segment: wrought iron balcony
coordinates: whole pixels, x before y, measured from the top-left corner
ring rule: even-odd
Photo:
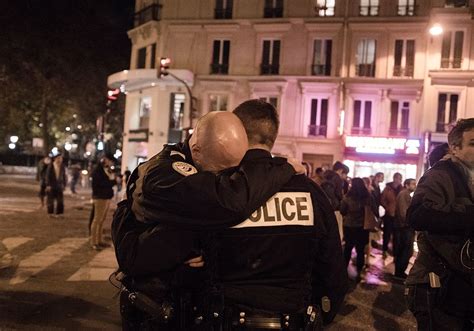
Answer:
[[[308,128],[308,135],[311,136],[322,136],[326,137],[327,135],[327,126],[325,125],[309,125]]]
[[[363,77],[375,77],[375,64],[358,64],[360,65],[356,65],[356,76]]]
[[[379,6],[359,6],[359,12],[360,16],[378,16],[379,12]]]
[[[151,5],[146,7],[139,11],[134,14],[134,27],[137,27],[146,23],[150,21],[159,21],[161,18],[161,11],[162,5],[157,4],[153,4]]]
[[[215,19],[231,19],[232,17],[232,8],[215,8]]]
[[[322,6],[316,5],[315,7],[315,11],[317,15],[317,16],[321,17],[334,16],[335,14],[335,8],[334,6],[330,7],[326,6]]]
[[[264,18],[279,18],[283,17],[283,7],[265,7],[264,10]]]
[[[312,65],[312,75],[319,76],[330,76],[331,74],[331,65],[325,64],[316,64]]]
[[[409,130],[408,128],[390,128],[389,131],[389,135],[392,136],[404,136],[404,137],[408,136]]]
[[[451,60],[448,58],[442,58],[441,61],[441,68],[446,69],[452,68],[455,69],[460,69],[462,64],[462,59],[460,58],[458,58]]]
[[[352,126],[351,133],[351,134],[358,135],[370,135],[371,133],[371,128],[353,127]]]
[[[229,66],[230,65],[226,64],[212,63],[211,66],[211,74],[228,74],[228,70]]]
[[[457,7],[455,8],[462,7],[468,7],[469,5],[469,1],[465,0],[446,0],[446,2],[445,6],[448,7]]]
[[[261,75],[278,75],[279,73],[279,65],[277,64],[261,64]]]
[[[413,77],[414,73],[414,66],[408,66],[404,67],[395,65],[394,67],[393,74],[394,77]]]

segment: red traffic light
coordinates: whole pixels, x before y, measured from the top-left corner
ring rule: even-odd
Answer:
[[[113,90],[108,90],[107,96],[108,100],[115,100],[113,101],[117,100],[120,93],[120,89],[115,89]]]
[[[160,60],[160,64],[159,68],[158,77],[161,78],[164,76],[166,76],[169,74],[167,70],[169,69],[169,66],[171,62],[171,59],[169,58],[162,57]]]

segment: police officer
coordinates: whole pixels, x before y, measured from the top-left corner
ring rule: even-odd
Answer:
[[[407,285],[406,292],[409,307],[417,320],[419,330],[474,330],[474,248],[472,244],[474,240],[474,118],[459,120],[448,135],[450,154],[434,164],[420,179],[407,214],[408,224],[419,232],[417,239],[419,253],[406,281]]]
[[[229,229],[220,232],[217,236],[212,258],[217,290],[223,296],[224,330],[259,330],[280,328],[286,330],[315,330],[320,328],[322,308],[324,323],[332,321],[340,306],[347,290],[347,275],[343,258],[337,224],[330,202],[319,186],[302,174],[291,178],[276,195],[263,204],[245,221]],[[279,121],[277,112],[271,104],[258,100],[249,100],[238,106],[233,112],[243,121],[248,137],[250,149],[246,158],[261,162],[272,162],[271,150],[278,133]]]
[[[190,317],[191,306],[195,306],[194,296],[204,284],[199,271],[188,267],[203,265],[199,258],[201,250],[198,230],[236,225],[276,192],[295,172],[285,159],[277,158],[269,162],[247,161],[246,155],[239,166],[216,176],[215,172],[238,164],[247,148],[247,138],[241,122],[235,115],[227,112],[215,112],[207,115],[200,120],[191,139],[184,144],[168,145],[157,155],[138,167],[131,176],[127,191],[133,213],[133,219],[127,219],[126,225],[114,220],[113,229],[116,252],[120,267],[128,276],[123,280],[126,288],[121,295],[121,308],[124,329],[140,329],[151,327],[155,329],[190,330],[194,321],[199,322],[201,315],[198,307],[194,317]],[[180,316],[171,319],[172,309]]]

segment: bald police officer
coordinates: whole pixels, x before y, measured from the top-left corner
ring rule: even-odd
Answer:
[[[200,254],[201,248],[199,230],[236,225],[276,192],[294,173],[294,169],[283,159],[274,159],[268,162],[247,161],[245,156],[239,167],[215,176],[216,171],[237,165],[247,149],[247,137],[239,119],[231,113],[217,112],[205,116],[199,122],[191,139],[183,144],[165,146],[164,150],[136,169],[132,175],[127,190],[128,202],[132,207],[132,217],[121,217],[122,221],[114,221],[113,230],[117,257],[120,267],[128,276],[123,280],[127,289],[122,292],[121,307],[124,329],[139,329],[148,328],[168,330],[191,329],[183,317],[169,321],[172,307],[177,314],[188,315],[189,303],[196,304],[192,297],[204,283],[199,281],[201,273],[188,267],[193,265],[200,266],[201,262],[192,259]]]

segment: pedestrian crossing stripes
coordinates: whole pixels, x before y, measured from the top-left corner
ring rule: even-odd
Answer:
[[[40,251],[32,254],[20,260],[14,258],[15,262],[12,267],[13,273],[8,281],[8,285],[19,285],[24,283],[33,277],[37,277],[39,273],[51,267],[56,263],[68,257],[88,243],[88,238],[63,238],[58,241],[46,247]],[[95,255],[85,264],[78,266],[78,269],[69,276],[65,274],[65,281],[77,282],[80,281],[107,281],[111,273],[117,270],[117,263],[112,247],[99,252],[94,252]],[[1,240],[1,244],[12,254],[15,256],[15,250],[25,244],[35,240],[34,238],[24,237],[9,237]],[[2,277],[0,274],[0,281]]]

